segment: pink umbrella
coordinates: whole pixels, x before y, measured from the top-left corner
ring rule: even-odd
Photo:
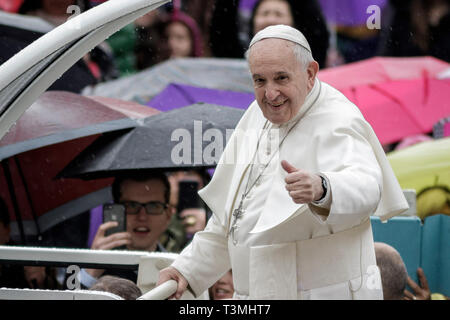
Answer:
[[[450,80],[423,78],[422,79],[390,81],[377,84],[364,84],[347,89],[341,90],[344,95],[358,106],[363,114],[366,120],[370,123],[382,144],[392,143],[400,140],[405,137],[418,134],[431,132],[435,123],[441,119],[450,115]]]
[[[433,57],[403,57],[399,58],[385,57],[377,57],[332,68],[328,68],[320,71],[318,75],[320,80],[329,84],[339,90],[346,89],[355,86],[382,83],[388,81],[407,79],[417,79],[426,76],[431,78],[435,78],[441,72],[449,68],[450,64]]]

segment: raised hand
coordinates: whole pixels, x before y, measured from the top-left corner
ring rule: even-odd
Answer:
[[[324,191],[322,187],[322,182],[320,176],[311,173],[305,170],[295,168],[285,160],[281,161],[281,165],[288,174],[285,179],[286,185],[286,189],[294,202],[299,204],[306,203],[310,203],[319,199],[322,197]]]

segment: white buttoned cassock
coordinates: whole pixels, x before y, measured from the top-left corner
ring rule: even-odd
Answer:
[[[233,220],[232,213],[239,203],[250,173],[249,163],[257,145],[252,138],[240,138],[239,133],[262,129],[267,122],[255,100],[240,121],[223,154],[211,182],[199,194],[212,211],[213,215],[204,231],[197,233],[191,243],[172,265],[183,274],[195,294],[199,295],[232,267],[235,292],[235,298],[266,299],[382,299],[381,281],[376,264],[370,220],[370,215],[376,215],[385,220],[407,209],[408,205],[381,146],[369,124],[365,121],[359,109],[337,90],[316,79],[314,86],[295,118],[283,125],[270,127],[278,130],[278,142],[290,131],[280,148],[270,141],[270,135],[266,133],[260,136],[259,151],[268,156],[255,161],[250,183],[256,179],[260,166],[264,165],[272,152],[276,153],[263,173],[258,184],[254,185],[243,203],[244,214],[237,222],[234,238],[228,235]],[[280,165],[281,160],[286,160],[297,168],[320,174],[328,180],[328,195],[321,203],[305,204],[294,204],[285,188],[285,178],[287,174]],[[276,26],[282,39],[292,31],[290,27]],[[277,37],[272,27],[266,35]],[[234,155],[238,161],[228,162]],[[320,211],[325,211],[327,215],[320,215]],[[265,38],[258,34],[254,37]]]

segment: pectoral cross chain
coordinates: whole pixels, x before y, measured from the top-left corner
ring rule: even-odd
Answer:
[[[234,242],[235,242],[234,237],[234,233],[237,227],[237,223],[238,219],[242,216],[244,212],[243,207],[243,202],[242,199],[237,209],[234,210],[232,216],[233,214],[233,220],[232,225],[230,229],[229,233],[232,237]]]

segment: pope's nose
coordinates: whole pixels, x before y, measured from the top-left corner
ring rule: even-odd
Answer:
[[[275,102],[279,96],[280,94],[280,92],[274,87],[268,87],[265,92],[265,95],[266,99],[270,102]]]

